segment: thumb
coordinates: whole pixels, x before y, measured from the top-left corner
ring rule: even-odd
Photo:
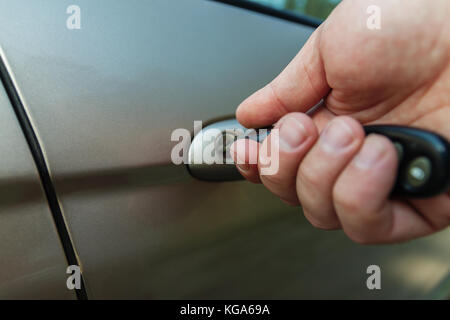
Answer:
[[[240,104],[236,112],[236,116],[239,122],[244,126],[248,128],[256,128],[271,125],[287,113],[296,111],[299,112],[305,112],[316,104],[326,95],[330,88],[327,83],[325,75],[325,70],[320,52],[320,39],[322,27],[319,27],[311,36],[304,46],[296,56],[282,72],[270,83],[252,95]]]

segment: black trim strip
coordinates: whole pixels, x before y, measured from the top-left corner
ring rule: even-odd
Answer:
[[[29,147],[37,168],[42,184],[53,218],[67,261],[69,265],[80,265],[77,258],[68,230],[65,224],[61,209],[58,202],[56,194],[41,147],[32,126],[19,95],[9,74],[5,63],[0,56],[0,77],[17,117]],[[81,289],[76,289],[76,295],[78,300],[87,300],[87,295],[84,284],[83,277],[81,277]]]
[[[260,13],[274,17],[297,23],[317,28],[323,21],[319,19],[307,16],[299,15],[286,10],[280,10],[276,9],[257,3],[245,0],[209,0],[212,1],[219,2]]]

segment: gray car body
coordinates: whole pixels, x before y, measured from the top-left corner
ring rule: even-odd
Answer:
[[[81,10],[81,30],[66,29],[68,1],[0,0],[0,46],[44,154],[66,224],[82,269],[87,294],[90,299],[123,298],[408,298],[433,297],[449,273],[450,257],[450,230],[409,243],[387,246],[361,246],[351,242],[341,231],[327,232],[314,229],[303,217],[300,209],[286,206],[261,186],[243,182],[209,183],[193,179],[183,165],[175,166],[171,161],[171,132],[178,127],[193,130],[194,119],[208,122],[232,116],[240,101],[276,76],[303,45],[314,29],[309,27],[223,4],[204,0],[177,1],[155,0],[106,1],[76,0]],[[74,298],[74,293],[66,288],[65,260],[33,162],[9,102],[3,99],[0,105],[1,118],[14,139],[7,143],[0,141],[0,153],[9,157],[8,164],[2,157],[1,189],[33,190],[33,198],[21,197],[12,205],[5,192],[0,195],[0,254],[2,258],[0,273],[0,298]],[[382,271],[382,290],[367,290],[367,266],[379,265]]]

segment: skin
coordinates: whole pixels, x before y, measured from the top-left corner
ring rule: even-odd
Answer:
[[[395,179],[398,161],[394,146],[387,138],[377,135],[364,136],[362,124],[398,124],[427,129],[438,133],[450,140],[450,18],[450,2],[446,0],[404,0],[398,1],[368,0],[344,0],[315,32],[297,55],[275,79],[241,103],[236,112],[237,119],[243,126],[256,128],[274,124],[280,131],[280,163],[278,172],[273,175],[259,175],[262,164],[247,164],[251,157],[260,157],[258,142],[240,140],[233,144],[231,151],[242,175],[251,182],[262,183],[272,192],[290,205],[302,205],[305,217],[316,227],[327,230],[342,229],[353,241],[364,244],[400,242],[424,236],[446,228],[450,223],[450,193],[423,199],[390,199],[389,194]],[[381,30],[371,30],[365,25],[369,15],[365,11],[370,4],[381,7]],[[304,113],[323,98],[325,105],[310,118]],[[271,143],[270,135],[263,143]]]

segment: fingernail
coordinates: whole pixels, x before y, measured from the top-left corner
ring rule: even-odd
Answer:
[[[306,139],[307,135],[306,134],[306,130],[302,123],[294,118],[286,118],[281,124],[279,135],[280,137],[280,147],[286,151],[290,151],[296,148],[302,144]]]
[[[238,168],[243,171],[246,171],[250,169],[250,165],[246,163],[245,162],[245,158],[241,157],[238,152],[237,149],[241,149],[235,147],[236,143],[235,143],[231,146],[230,151],[233,155],[234,153],[234,160]],[[245,153],[245,147],[244,150],[242,150],[240,151]]]
[[[323,149],[328,152],[333,152],[342,149],[351,144],[354,138],[354,133],[350,126],[341,119],[335,119],[326,127],[324,131],[320,140],[320,143]]]
[[[277,121],[273,127],[276,128],[278,128],[279,129],[284,121],[286,120],[286,117],[283,117],[281,118]]]
[[[383,156],[386,152],[386,145],[382,140],[375,136],[369,136],[366,140],[362,148],[359,152],[354,159],[354,164],[358,167],[362,169],[368,169],[373,167]]]
[[[248,171],[250,169],[250,165],[248,164],[243,163],[241,164],[237,164],[238,168],[242,171]]]

